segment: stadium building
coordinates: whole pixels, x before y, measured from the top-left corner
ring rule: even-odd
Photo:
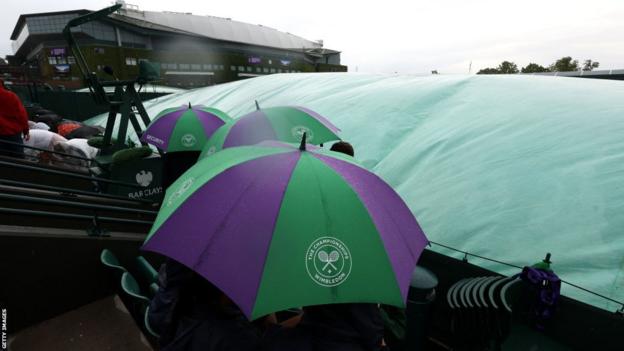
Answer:
[[[76,28],[74,34],[91,69],[100,72],[104,66],[112,66],[118,79],[132,78],[138,74],[138,64],[142,59],[160,65],[162,84],[190,88],[222,83],[255,76],[278,73],[321,72],[347,72],[347,67],[340,64],[340,52],[323,47],[322,41],[311,41],[295,35],[264,26],[245,23],[226,18],[194,15],[189,13],[140,11],[136,6],[123,3],[123,7],[116,13],[103,20],[91,22]],[[91,12],[87,9],[57,12],[20,15],[11,36],[14,55],[7,57],[11,64],[27,67],[29,78],[43,83],[70,88],[82,88],[82,79],[75,60],[61,33],[69,20]]]

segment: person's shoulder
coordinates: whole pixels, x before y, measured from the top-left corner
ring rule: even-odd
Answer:
[[[22,102],[18,95],[11,91],[4,89],[5,90],[0,90],[0,99],[4,100],[5,103],[17,104],[22,105]]]
[[[13,98],[11,97],[15,94],[5,89],[0,88],[0,98],[4,99]]]
[[[262,341],[261,348],[262,351],[288,351],[292,350],[305,351],[311,351],[315,349],[313,346],[314,342],[315,334],[311,329],[301,325],[294,328],[275,328],[268,333]]]
[[[12,98],[17,99],[19,100],[19,96],[15,93],[9,90],[5,89],[0,89],[0,95],[4,95],[4,96]]]

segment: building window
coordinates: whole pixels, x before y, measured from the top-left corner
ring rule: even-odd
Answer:
[[[212,64],[203,64],[203,69],[206,70],[212,70]]]
[[[260,67],[256,67],[256,71],[257,73],[261,73],[262,72],[262,68]]]
[[[127,66],[135,66],[137,65],[137,61],[136,58],[128,57],[126,57],[125,61]]]
[[[272,60],[268,60],[268,64],[272,64]]]
[[[276,73],[276,69],[275,68],[271,68],[270,73]]]
[[[65,57],[57,57],[57,64],[67,64],[67,61]]]
[[[56,57],[50,57],[48,58],[48,62],[50,65],[54,65],[57,64]]]
[[[278,69],[278,73],[282,73],[282,69]]]
[[[230,66],[230,70],[232,71],[236,71],[236,66],[232,66],[234,65]]]
[[[224,70],[224,65],[219,65],[219,69],[218,67],[219,70]]]
[[[104,54],[105,52],[104,48],[99,47],[95,47],[97,48],[94,48],[94,52],[97,54]]]
[[[196,71],[200,71],[201,69],[201,65],[199,64],[191,64],[191,69]]]
[[[189,70],[190,68],[190,64],[179,64],[179,68],[182,70]]]
[[[246,68],[247,72],[252,72],[252,67],[248,66]]]
[[[70,64],[76,64],[76,61],[74,56],[68,56],[67,58],[67,62]]]
[[[263,72],[265,73],[269,73],[269,68],[265,67],[263,67]]]
[[[238,66],[238,70],[239,72],[243,72],[245,71],[245,67],[243,66]]]

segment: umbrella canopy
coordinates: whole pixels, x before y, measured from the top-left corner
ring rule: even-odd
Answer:
[[[413,215],[395,191],[380,178],[360,166],[348,156],[308,145],[307,150],[270,140],[259,145],[230,148],[201,160],[184,174],[168,189],[160,211],[143,248],[170,257],[194,270],[213,283],[232,299],[251,320],[272,312],[300,306],[335,303],[361,302],[380,303],[403,306],[409,286],[411,274],[427,240]]]
[[[268,140],[277,140],[289,143],[299,143],[304,132],[307,136],[307,141],[312,144],[319,144],[334,140],[340,140],[337,134],[340,130],[323,116],[307,108],[299,106],[277,106],[257,110],[241,117],[223,126],[211,137],[203,151],[202,156],[210,155],[222,149],[237,146],[251,145]]]
[[[188,105],[167,109],[159,113],[152,123],[148,126],[142,135],[141,140],[151,144],[166,152],[191,151],[200,151],[203,147],[210,136],[220,127],[232,120],[227,114],[217,109],[199,105],[194,106]]]

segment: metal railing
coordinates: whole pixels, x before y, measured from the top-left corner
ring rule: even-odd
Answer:
[[[0,200],[4,200],[10,202],[14,201],[22,203],[30,203],[42,205],[52,205],[55,210],[38,210],[7,207],[0,207],[0,213],[29,216],[41,216],[49,218],[63,219],[84,220],[91,222],[91,227],[86,229],[88,236],[107,236],[107,230],[101,227],[101,222],[111,222],[117,224],[130,224],[152,226],[154,217],[159,213],[154,210],[149,210],[137,209],[133,207],[125,207],[81,202],[46,198],[34,196],[0,193]],[[148,216],[153,218],[142,219],[124,218],[110,215],[110,212],[115,212],[132,216]],[[75,213],[68,212],[68,207],[81,209],[88,211],[93,211],[93,214]],[[106,216],[100,216],[101,211],[108,212]]]
[[[82,195],[97,198],[115,200],[136,203],[140,203],[148,205],[155,205],[157,202],[141,199],[134,199],[121,196],[76,189],[47,185],[4,179],[0,179],[0,185],[5,185],[33,189],[51,191],[69,195]]]
[[[31,171],[46,175],[57,175],[73,180],[81,179],[93,184],[94,191],[82,190],[50,185],[36,184],[19,180],[7,179],[0,179],[0,185],[16,187],[8,192],[0,193],[0,200],[10,203],[30,203],[53,208],[52,210],[45,208],[41,210],[7,207],[0,207],[0,213],[28,216],[39,216],[58,219],[83,220],[91,222],[91,228],[86,229],[88,234],[97,236],[106,235],[106,231],[100,227],[102,222],[106,222],[120,224],[151,225],[158,212],[154,210],[136,208],[137,204],[154,205],[155,202],[142,199],[134,199],[116,195],[102,193],[98,190],[107,185],[119,186],[134,189],[143,189],[144,187],[140,185],[102,178],[90,174],[61,169],[52,168],[35,164],[29,164],[28,159],[23,159],[32,156],[18,152],[14,152],[20,155],[19,162],[13,162],[8,158],[0,161],[0,167],[9,170],[20,170]],[[44,149],[7,141],[0,140],[1,142],[36,151],[59,155],[54,161],[65,160],[78,160],[83,163],[90,162],[99,165],[97,161],[88,158],[57,151]],[[62,195],[82,195],[91,197],[96,200],[115,200],[127,203],[127,207],[122,203],[109,204],[93,203],[71,199],[55,199],[44,193],[24,193],[29,190],[40,190],[56,192]],[[0,155],[11,155],[10,150],[1,150]],[[134,219],[133,216],[147,216],[153,218],[139,219]],[[76,213],[68,208],[77,208]],[[100,216],[101,212],[106,212],[106,216]],[[15,191],[22,191],[17,195]]]
[[[130,188],[139,189],[143,189],[144,187],[140,185],[118,181],[86,175],[65,171],[45,168],[32,165],[27,165],[8,162],[0,160],[0,166],[10,167],[29,170],[35,171],[39,171],[45,173],[51,174],[60,175],[71,177],[78,179],[82,179],[99,183],[109,184],[122,186]]]
[[[56,205],[75,207],[86,209],[105,211],[111,211],[128,213],[133,214],[151,215],[156,216],[158,212],[151,210],[147,210],[116,206],[97,204],[92,204],[83,202],[79,202],[36,197],[25,195],[6,194],[0,193],[0,199],[19,201],[43,204]]]
[[[137,224],[144,225],[152,225],[153,221],[113,217],[92,215],[77,214],[63,213],[47,211],[36,210],[16,209],[12,208],[0,207],[0,212],[5,213],[15,214],[22,215],[30,215],[52,217],[70,219],[82,219],[92,221],[103,221],[117,223]]]

